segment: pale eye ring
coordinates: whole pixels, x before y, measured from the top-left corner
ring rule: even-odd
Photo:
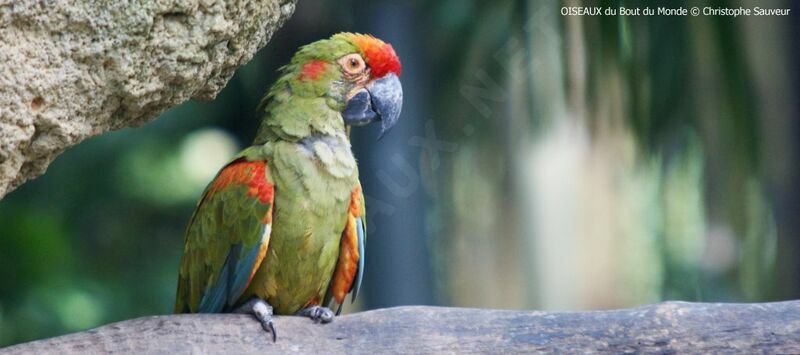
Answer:
[[[346,72],[350,74],[358,74],[362,72],[366,66],[363,60],[359,54],[353,53],[345,56],[339,59],[339,63]]]

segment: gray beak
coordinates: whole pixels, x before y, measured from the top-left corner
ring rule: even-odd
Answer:
[[[380,138],[395,125],[401,112],[403,96],[402,87],[398,77],[393,73],[389,73],[383,77],[372,82],[366,86],[366,90],[362,90],[355,95],[348,101],[345,110],[341,113],[346,124],[356,126],[366,125],[377,120],[382,120]]]

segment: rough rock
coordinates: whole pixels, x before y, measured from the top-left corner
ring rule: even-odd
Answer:
[[[141,125],[155,118],[166,109],[190,99],[211,100],[226,84],[236,69],[251,59],[255,52],[266,44],[273,34],[293,12],[296,0],[124,0],[116,1],[68,0],[0,0],[0,198],[27,180],[42,174],[57,155],[78,142],[110,130]]]

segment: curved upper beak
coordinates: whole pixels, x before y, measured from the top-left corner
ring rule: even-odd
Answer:
[[[379,120],[382,122],[379,139],[395,125],[399,117],[402,107],[403,94],[401,84],[398,77],[393,73],[389,73],[383,77],[371,82],[363,89],[350,98],[342,114],[345,124],[357,126],[364,125]]]

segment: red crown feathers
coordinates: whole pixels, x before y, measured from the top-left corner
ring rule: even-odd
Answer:
[[[400,61],[391,45],[370,35],[360,34],[351,34],[350,39],[362,52],[368,65],[370,66],[373,78],[379,78],[391,72],[395,73],[397,76],[401,76],[402,67]]]

